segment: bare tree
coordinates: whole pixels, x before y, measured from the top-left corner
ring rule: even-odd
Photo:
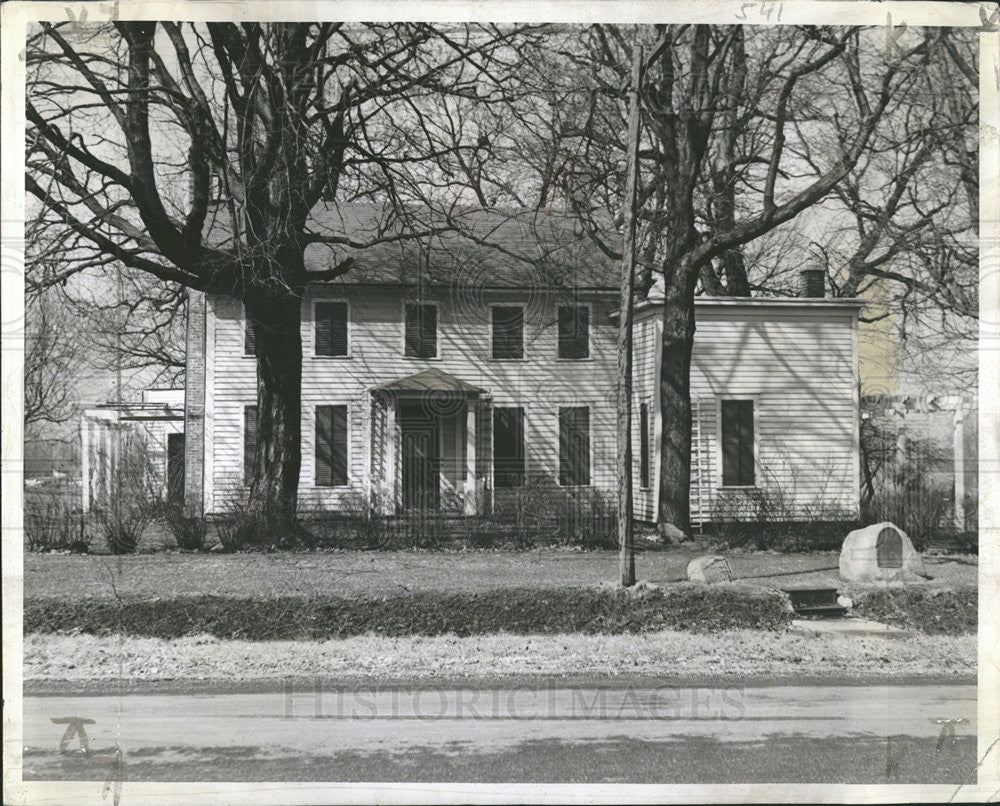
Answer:
[[[643,229],[639,290],[647,291],[662,277],[663,358],[660,382],[660,407],[663,419],[658,521],[665,533],[683,533],[688,529],[691,425],[690,365],[694,331],[694,299],[697,291],[746,295],[751,289],[742,249],[815,205],[844,183],[861,158],[872,149],[872,136],[893,112],[909,103],[920,65],[932,46],[927,37],[911,37],[905,50],[887,57],[877,50],[874,38],[857,29],[775,28],[663,26],[652,29],[597,26],[588,31],[586,40],[562,50],[591,101],[581,117],[563,128],[562,147],[575,168],[568,182],[567,200],[600,248],[613,258],[618,255],[607,235],[607,222],[620,227],[624,110],[621,101],[631,44],[641,39],[651,53],[644,70],[641,214]],[[815,99],[832,88],[847,102],[835,109]]]
[[[303,253],[312,244],[354,248],[433,234],[407,207],[408,167],[438,153],[440,146],[423,126],[413,99],[436,93],[488,102],[502,96],[502,75],[517,59],[510,46],[520,29],[489,26],[434,27],[421,24],[196,24],[137,22],[95,27],[87,36],[45,23],[29,42],[27,185],[70,260],[52,282],[111,258],[165,282],[241,300],[257,334],[259,441],[250,496],[286,519],[294,512],[300,467],[301,299],[308,284],[331,281],[350,269],[351,258],[335,259],[322,269],[308,268]],[[382,205],[387,211],[367,238],[348,232],[319,231],[309,223],[312,208],[321,200],[365,199]]]
[[[24,421],[26,426],[44,423],[60,423],[69,420],[75,413],[82,366],[82,346],[57,290],[27,295],[25,308],[26,322],[24,360]]]

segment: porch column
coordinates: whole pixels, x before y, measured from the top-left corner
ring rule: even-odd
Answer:
[[[385,459],[385,465],[382,471],[385,477],[384,479],[385,499],[383,503],[383,515],[394,515],[397,511],[397,471],[396,430],[396,400],[390,397],[387,403],[384,423]]]
[[[475,475],[476,465],[476,401],[469,396],[466,403],[467,414],[466,419],[466,482],[465,515],[477,515],[476,479]]]

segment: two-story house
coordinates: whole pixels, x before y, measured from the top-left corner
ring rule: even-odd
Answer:
[[[360,251],[351,270],[334,282],[312,288],[302,303],[302,458],[299,498],[313,507],[351,511],[370,506],[387,515],[425,508],[458,514],[486,514],[501,509],[523,484],[615,490],[615,438],[617,265],[605,258],[566,217],[509,216],[480,212],[489,243],[439,237],[425,243],[402,241]],[[803,506],[820,494],[856,515],[858,498],[857,304],[837,299],[798,298],[778,300],[699,300],[692,378],[697,428],[692,493],[696,520],[710,520],[713,497],[719,490],[785,484]],[[255,337],[237,300],[193,292],[189,300],[185,496],[209,514],[225,512],[227,497],[241,495],[248,481],[257,440]],[[660,347],[655,303],[646,304],[636,314],[634,432],[636,517],[655,521],[659,412],[655,390]],[[305,255],[312,268],[324,268],[341,257],[326,246],[312,245]],[[314,216],[341,230],[352,225],[342,209],[318,209]]]

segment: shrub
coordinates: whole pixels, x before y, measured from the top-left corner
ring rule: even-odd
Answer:
[[[167,527],[175,539],[179,548],[183,550],[189,550],[200,551],[204,550],[208,527],[205,517],[186,515],[181,504],[171,504],[164,508],[163,514]]]
[[[114,554],[135,553],[143,532],[163,511],[161,482],[146,441],[141,433],[135,429],[123,427],[117,434],[116,443],[111,453],[102,457],[101,476],[113,480],[109,490],[99,492],[95,501],[94,513],[109,550]]]
[[[242,490],[235,490],[223,498],[223,515],[218,519],[217,530],[220,543],[224,551],[270,550],[303,548],[314,548],[319,542],[316,535],[309,529],[310,521],[303,522],[280,511],[274,510],[254,501]]]
[[[85,601],[54,599],[26,600],[24,607],[25,633],[76,630],[100,635],[120,630],[121,634],[169,639],[204,632],[220,638],[251,640],[316,640],[364,635],[482,635],[503,631],[518,634],[549,634],[572,632],[612,634],[644,632],[667,629],[712,632],[731,629],[781,630],[792,617],[785,597],[777,592],[759,592],[733,585],[700,586],[686,585],[668,589],[652,589],[640,595],[612,588],[507,589],[457,593],[432,592],[376,598],[350,599],[331,597],[236,598],[205,596],[121,603],[111,600]]]
[[[251,549],[262,549],[269,548],[273,542],[269,521],[259,509],[249,506],[240,507],[230,506],[218,524],[218,537],[223,549],[230,552]]]
[[[612,549],[617,547],[617,498],[614,494],[606,493],[593,489],[587,489],[579,493],[568,493],[561,508],[557,532],[562,542],[588,549]]]
[[[83,515],[67,503],[64,497],[57,495],[51,495],[42,500],[26,501],[24,512],[24,527],[26,546],[29,551],[41,552],[57,550],[66,550],[82,553],[88,553],[92,537],[86,529]]]
[[[720,490],[713,499],[711,520],[718,535],[730,548],[737,548],[751,544],[757,550],[769,549],[777,538],[782,526],[790,521],[784,499],[780,494],[765,488]]]
[[[915,480],[909,483],[890,483],[878,488],[874,496],[862,506],[862,519],[869,523],[890,521],[906,532],[918,551],[923,551],[929,539],[937,537],[949,529],[944,523],[952,508],[952,491],[935,487],[924,481]]]
[[[919,630],[929,634],[947,634],[952,635],[976,633],[978,621],[978,590],[975,585],[951,590],[908,588],[878,589],[851,594],[854,611],[862,616],[901,627]]]

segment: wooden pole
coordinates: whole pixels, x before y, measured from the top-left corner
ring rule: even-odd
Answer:
[[[964,422],[964,401],[959,399],[954,415],[954,433],[953,437],[954,455],[954,491],[955,495],[954,510],[954,526],[961,531],[965,531],[965,509],[964,505],[965,489]]]
[[[618,502],[617,521],[620,555],[619,572],[621,585],[626,588],[635,584],[635,568],[633,522],[631,423],[633,303],[636,227],[635,223],[638,167],[639,115],[639,88],[642,60],[642,47],[636,44],[633,48],[633,58],[629,96],[629,115],[627,149],[627,168],[624,205],[624,244],[621,277],[618,326],[617,449]]]

